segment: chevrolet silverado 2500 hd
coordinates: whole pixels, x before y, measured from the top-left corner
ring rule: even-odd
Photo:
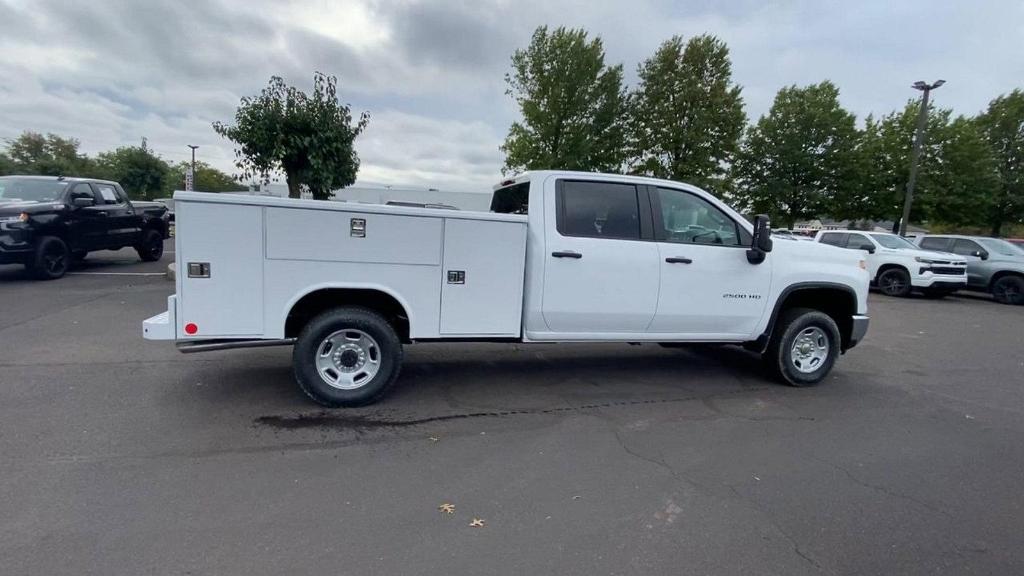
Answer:
[[[167,311],[143,321],[144,338],[176,341],[183,352],[284,344],[293,346],[293,371],[302,390],[316,402],[332,407],[363,405],[378,399],[397,380],[404,344],[437,341],[581,342],[728,343],[743,345],[762,354],[770,371],[794,387],[816,384],[828,374],[839,354],[859,343],[867,329],[868,274],[861,255],[810,242],[772,242],[767,218],[758,216],[753,224],[709,193],[683,183],[639,177],[555,171],[523,174],[494,188],[490,213],[184,192],[175,193],[177,277],[176,293],[168,298]]]

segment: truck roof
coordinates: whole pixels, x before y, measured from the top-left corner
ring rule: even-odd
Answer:
[[[564,170],[538,170],[522,172],[502,181],[494,186],[494,190],[529,181],[542,179],[552,176],[584,179],[588,180],[595,179],[606,181],[618,181],[632,183],[643,183],[656,186],[660,185],[677,188],[687,188],[701,191],[718,197],[710,191],[689,183],[678,181],[636,175]]]
[[[37,180],[48,181],[85,182],[94,182],[115,185],[119,185],[119,182],[96,178],[69,176],[57,176],[35,175],[25,175],[11,174],[9,175],[0,176],[0,178],[13,178]]]

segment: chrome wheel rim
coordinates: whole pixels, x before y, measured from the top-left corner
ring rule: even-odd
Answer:
[[[801,331],[794,340],[791,350],[790,360],[794,368],[801,373],[813,373],[824,365],[829,353],[829,339],[823,330],[817,327],[808,327]]]
[[[357,389],[371,382],[380,369],[381,361],[381,352],[378,344],[370,335],[360,330],[348,329],[335,332],[323,339],[317,348],[316,359],[316,369],[325,383],[334,388],[345,390]]]

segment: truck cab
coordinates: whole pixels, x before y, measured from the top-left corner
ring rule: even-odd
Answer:
[[[143,323],[146,338],[175,340],[185,352],[283,343],[293,346],[293,362],[300,387],[315,401],[332,407],[365,404],[379,398],[397,377],[402,345],[443,340],[546,342],[647,342],[671,345],[706,343],[738,344],[763,354],[771,371],[793,386],[820,382],[840,354],[861,341],[867,328],[866,303],[868,277],[863,257],[809,242],[771,241],[768,218],[758,216],[754,224],[707,192],[689,184],[631,176],[543,170],[522,175],[495,186],[489,213],[394,206],[353,205],[340,202],[176,193],[178,285],[165,313]],[[211,227],[212,222],[232,222],[231,227]]]

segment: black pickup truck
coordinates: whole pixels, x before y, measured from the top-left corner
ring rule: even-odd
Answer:
[[[168,235],[168,216],[166,206],[153,202],[131,202],[117,182],[84,178],[33,176],[0,176],[0,264],[24,264],[35,277],[42,279],[55,279],[64,276],[74,260],[81,260],[91,251],[112,250],[133,246],[143,261],[157,261],[163,256],[163,241]]]

